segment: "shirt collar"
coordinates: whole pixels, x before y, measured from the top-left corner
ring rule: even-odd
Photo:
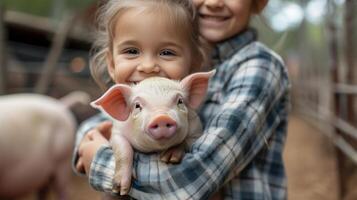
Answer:
[[[212,52],[212,60],[214,65],[221,63],[225,60],[226,60],[246,45],[256,40],[257,38],[257,33],[255,29],[250,28],[220,43],[216,44]]]

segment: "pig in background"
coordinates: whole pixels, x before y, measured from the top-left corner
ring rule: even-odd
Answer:
[[[74,117],[68,108],[78,103],[89,104],[90,98],[85,92],[77,92],[73,92],[59,100],[44,95],[34,94],[15,94],[0,96],[0,199],[16,199],[33,192],[39,191],[38,199],[44,199],[48,186],[53,186],[54,191],[59,199],[63,200],[68,199],[67,190],[71,173],[70,162],[76,128],[76,122]]]
[[[113,191],[120,189],[120,195],[126,195],[130,189],[132,170],[133,154],[133,149],[146,153],[151,152],[162,152],[161,156],[161,160],[165,162],[177,163],[182,159],[185,149],[189,148],[195,139],[199,137],[202,133],[202,128],[199,118],[194,109],[198,108],[205,95],[208,85],[208,81],[213,72],[203,72],[189,75],[181,81],[175,81],[160,77],[156,77],[148,78],[135,85],[130,86],[122,84],[117,84],[112,87],[101,97],[91,104],[106,113],[114,120],[113,124],[112,135],[110,140],[116,162],[116,166],[113,184]]]

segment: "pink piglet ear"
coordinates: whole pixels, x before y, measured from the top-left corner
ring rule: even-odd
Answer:
[[[180,82],[188,94],[188,100],[190,107],[194,108],[195,109],[199,107],[205,96],[208,86],[208,84],[209,78],[213,76],[215,72],[215,70],[211,70],[213,71],[205,72],[201,72],[192,74],[186,77]]]
[[[124,121],[129,117],[130,111],[127,100],[130,97],[131,93],[131,89],[128,85],[118,84],[113,86],[107,91],[98,99],[90,104],[90,105],[103,111],[110,115],[113,118],[120,121]]]

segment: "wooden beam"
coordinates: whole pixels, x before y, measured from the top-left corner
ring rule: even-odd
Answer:
[[[51,47],[50,51],[45,61],[43,68],[42,74],[39,80],[36,84],[35,88],[35,92],[43,94],[47,93],[49,87],[52,82],[51,81],[53,80],[56,70],[56,66],[58,62],[60,56],[62,52],[68,35],[71,29],[73,24],[75,23],[75,19],[74,15],[70,15],[63,20],[59,28],[59,29],[54,36]]]
[[[353,95],[357,95],[357,85],[351,85],[339,83],[335,84],[334,92],[336,93],[345,94]]]
[[[49,18],[41,17],[24,13],[13,11],[6,11],[4,16],[4,20],[6,24],[10,24],[15,25],[22,27],[26,27],[30,29],[33,29],[38,30],[42,32],[46,32],[49,34],[56,34],[58,31],[58,26],[54,26],[56,25],[56,21]],[[92,42],[92,40],[93,36],[88,32],[79,31],[78,29],[71,31],[68,35],[69,38],[85,42]],[[77,15],[79,14],[78,12]]]
[[[328,42],[330,62],[330,79],[333,85],[339,83],[339,60],[338,39],[337,26],[335,20],[337,17],[337,10],[335,2],[332,0],[328,0],[327,3],[328,8],[326,13],[328,13],[327,18]],[[339,180],[338,184],[340,193],[339,198],[342,199],[344,195],[345,181],[343,170],[343,157],[342,153],[343,151],[339,145],[340,148],[336,149],[337,161]],[[342,103],[341,94],[331,91],[332,102],[331,106],[333,111],[333,116],[340,117],[343,110]],[[338,135],[340,138],[342,133],[339,129],[335,128],[333,132],[334,135]]]
[[[5,45],[6,42],[5,37],[5,32],[4,13],[4,8],[0,3],[0,95],[2,95],[6,94],[6,82],[7,84],[6,77],[7,71],[6,67],[7,61],[6,63],[7,56],[6,58]]]
[[[345,3],[345,14],[344,18],[345,36],[344,41],[345,39],[345,46],[344,44],[345,49],[344,53],[347,69],[347,73],[346,82],[349,84],[356,84],[357,79],[355,77],[356,73],[355,68],[355,44],[354,35],[355,37],[354,30],[355,10],[356,0],[346,0]],[[347,114],[347,118],[349,122],[355,122],[355,112],[353,106],[354,102],[354,98],[351,94],[347,94],[347,108],[348,112]]]

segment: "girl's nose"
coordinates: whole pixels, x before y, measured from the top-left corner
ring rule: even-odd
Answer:
[[[211,8],[219,8],[223,7],[224,3],[223,1],[225,0],[205,0],[204,3],[205,5]]]
[[[141,63],[138,66],[138,71],[146,73],[156,73],[160,72],[160,68],[155,59],[150,56],[147,57],[142,59]]]

